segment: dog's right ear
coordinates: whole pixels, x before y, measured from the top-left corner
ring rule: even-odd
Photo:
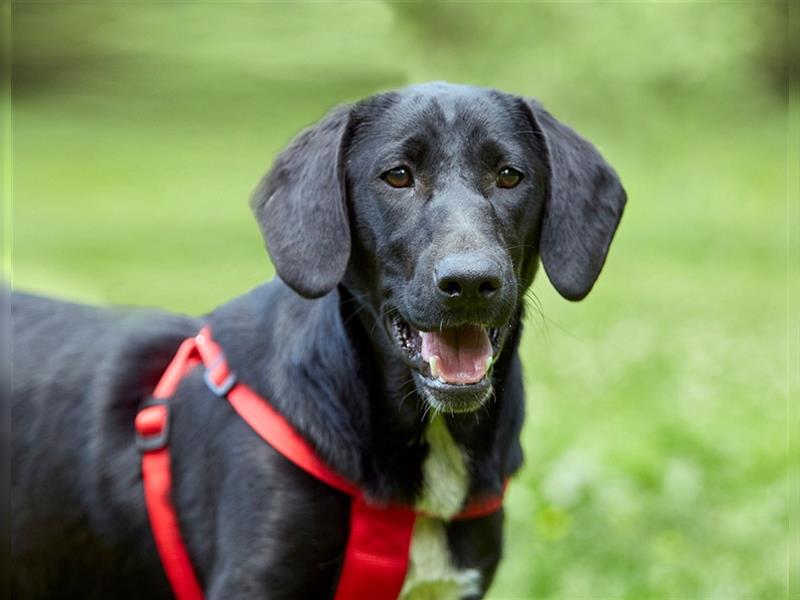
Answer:
[[[351,241],[347,210],[345,177],[343,159],[349,134],[350,107],[337,107],[318,123],[299,134],[279,156],[254,193],[250,204],[265,239],[269,254],[280,278],[297,293],[307,298],[316,298],[324,295],[336,287],[344,275],[350,257]]]

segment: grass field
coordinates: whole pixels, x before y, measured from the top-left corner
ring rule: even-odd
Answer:
[[[780,41],[780,12],[769,4],[345,3],[14,4],[14,75],[12,161],[11,279],[14,287],[93,302],[156,305],[182,312],[203,313],[274,275],[247,206],[248,195],[277,152],[299,130],[335,104],[406,83],[442,78],[538,96],[552,111],[598,144],[629,190],[629,204],[601,280],[587,300],[573,305],[557,296],[543,276],[533,286],[540,303],[531,310],[522,347],[527,385],[526,466],[510,490],[507,553],[491,598],[781,598],[798,598],[799,453],[797,399],[797,203],[797,146],[786,142],[790,121],[796,134],[800,111],[772,90],[764,59]]]

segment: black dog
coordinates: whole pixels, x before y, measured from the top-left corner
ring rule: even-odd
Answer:
[[[171,593],[155,548],[143,500],[139,455],[134,444],[134,416],[181,342],[208,322],[239,378],[270,401],[339,473],[358,483],[373,500],[401,502],[434,515],[417,521],[403,598],[480,598],[490,584],[501,554],[502,512],[471,521],[448,521],[471,495],[497,492],[523,462],[518,438],[523,416],[522,370],[517,353],[525,294],[541,261],[555,288],[570,301],[584,298],[598,277],[626,199],[617,176],[590,144],[556,120],[537,103],[496,91],[444,84],[428,84],[383,94],[334,110],[284,150],[255,194],[252,205],[280,278],[197,319],[146,311],[121,312],[80,306],[19,294],[13,296],[12,587],[16,598],[169,598]],[[175,502],[185,540],[207,598],[330,598],[335,590],[348,530],[348,498],[299,470],[266,444],[193,373],[183,381],[173,402],[171,437]]]

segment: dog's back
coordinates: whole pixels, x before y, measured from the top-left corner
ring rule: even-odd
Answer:
[[[141,565],[130,562],[130,573],[104,568],[104,564],[126,564],[118,558],[130,552],[129,542],[141,544],[143,523],[131,522],[114,513],[120,508],[101,504],[113,479],[104,472],[100,456],[119,456],[113,466],[131,474],[124,484],[130,488],[130,497],[124,500],[134,505],[142,501],[134,486],[139,463],[130,441],[136,407],[149,391],[182,338],[197,329],[193,320],[155,311],[102,309],[17,293],[12,294],[11,433],[12,588],[14,597],[71,597],[71,590],[82,590],[81,597],[100,597],[104,588],[129,591],[132,598],[142,590]],[[75,561],[83,561],[100,579],[90,584],[74,580],[84,571]],[[107,588],[101,578],[114,577]],[[152,582],[147,581],[146,590],[153,591]],[[116,489],[113,496],[125,496]]]

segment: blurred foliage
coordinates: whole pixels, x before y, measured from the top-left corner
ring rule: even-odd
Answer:
[[[273,275],[245,200],[279,149],[299,130],[335,104],[406,83],[440,78],[536,95],[555,113],[598,144],[626,184],[631,200],[600,283],[587,300],[575,306],[557,297],[543,276],[536,284],[522,347],[530,405],[524,433],[527,467],[510,489],[506,557],[492,592],[492,598],[786,598],[790,579],[797,594],[798,552],[798,454],[796,412],[790,424],[789,389],[797,390],[797,359],[795,306],[787,304],[787,260],[797,254],[796,210],[787,204],[787,81],[797,70],[797,38],[788,36],[787,3],[487,3],[483,2],[258,3],[16,2],[13,8],[13,285],[88,301],[151,304],[186,312],[205,312]]]

